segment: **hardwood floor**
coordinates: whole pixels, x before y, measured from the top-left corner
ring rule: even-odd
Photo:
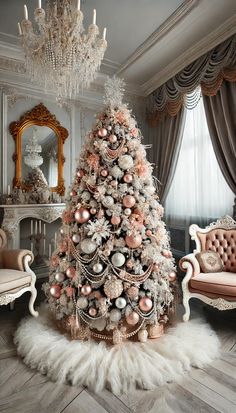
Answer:
[[[27,305],[29,297],[25,295],[16,301],[15,309],[12,313],[7,306],[0,307],[0,412],[9,413],[124,413],[183,413],[187,412],[206,413],[220,412],[225,413],[236,413],[236,312],[219,312],[210,307],[204,308],[197,302],[193,304],[195,316],[201,313],[217,332],[222,344],[222,352],[220,358],[212,363],[209,367],[201,369],[194,369],[177,383],[169,383],[153,391],[138,391],[118,397],[106,390],[98,395],[84,388],[77,388],[52,382],[37,372],[26,367],[16,353],[12,338],[13,334],[20,319],[28,313]],[[43,295],[39,293],[38,302],[42,299]]]

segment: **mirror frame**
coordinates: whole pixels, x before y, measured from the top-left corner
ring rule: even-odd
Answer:
[[[50,128],[54,131],[57,136],[58,142],[58,177],[57,186],[49,188],[52,192],[56,192],[62,196],[63,196],[65,192],[65,188],[63,174],[63,169],[65,161],[63,150],[63,145],[69,134],[67,129],[63,127],[53,114],[41,103],[40,103],[20,117],[19,121],[12,122],[9,126],[9,130],[15,141],[15,152],[12,157],[15,164],[15,176],[13,180],[13,187],[22,189],[28,192],[32,189],[32,185],[28,185],[23,183],[22,178],[22,136],[23,132],[27,127],[35,125],[40,126],[46,126]]]

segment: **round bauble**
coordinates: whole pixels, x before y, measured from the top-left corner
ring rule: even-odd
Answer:
[[[61,287],[58,285],[52,285],[50,288],[50,292],[51,296],[53,296],[55,298],[59,298],[61,294]]]
[[[146,312],[150,311],[152,308],[153,304],[151,299],[145,296],[146,297],[142,297],[139,301],[139,306],[141,310],[141,311]]]
[[[97,263],[93,265],[93,272],[97,274],[101,273],[103,270],[103,265],[101,263]]]
[[[126,216],[130,216],[132,212],[130,208],[126,208],[124,209],[124,213]]]
[[[85,297],[79,297],[77,301],[77,306],[79,309],[83,309],[87,308],[88,304],[88,299]]]
[[[131,183],[133,180],[133,178],[131,174],[125,174],[123,178],[124,182],[127,183]]]
[[[79,170],[78,170],[76,174],[77,176],[77,178],[81,179],[84,175],[84,171],[81,169]]]
[[[89,311],[89,315],[92,317],[95,317],[97,314],[97,309],[93,307],[90,307],[88,313]]]
[[[112,130],[112,126],[110,124],[107,128],[108,131],[111,131]]]
[[[72,241],[75,243],[79,243],[80,242],[80,238],[79,234],[73,234],[72,237]]]
[[[73,197],[77,195],[77,192],[75,190],[71,190],[70,192],[70,196]]]
[[[55,274],[55,278],[57,282],[63,282],[65,279],[65,274],[62,272],[58,272]]]
[[[111,186],[114,187],[116,187],[118,183],[117,180],[112,180],[111,182]]]
[[[125,257],[122,253],[116,252],[112,257],[111,259],[112,263],[115,267],[120,267],[124,265],[125,261]]]
[[[123,289],[123,285],[122,281],[113,276],[112,278],[107,280],[104,285],[104,291],[107,297],[111,299],[113,299],[119,297],[122,293]]]
[[[106,169],[102,169],[104,170],[101,170],[101,176],[103,177],[107,177],[108,175],[108,171]]]
[[[127,294],[130,299],[133,300],[137,298],[138,298],[139,290],[139,288],[134,286],[132,286],[127,290]]]
[[[90,217],[90,212],[85,208],[82,207],[77,210],[76,209],[75,215],[75,219],[78,223],[82,224],[88,221]]]
[[[166,258],[171,258],[172,256],[172,254],[170,250],[165,250],[165,248],[162,252],[162,255]]]
[[[123,205],[128,208],[132,208],[135,205],[136,201],[134,197],[130,195],[126,195],[125,197],[124,195],[123,201]]]
[[[109,136],[109,142],[112,143],[116,143],[117,141],[117,136],[113,134]]]
[[[106,195],[102,201],[103,206],[107,208],[111,207],[114,203],[114,201],[113,197],[108,195],[107,197]]]
[[[112,309],[110,312],[110,320],[115,323],[118,323],[121,318],[121,312],[117,309]]]
[[[126,320],[127,324],[132,325],[136,325],[139,321],[139,316],[137,312],[133,311],[128,315],[126,316]]]
[[[67,268],[66,273],[67,277],[69,278],[73,278],[75,276],[76,272],[76,271],[75,267],[70,266],[70,267]]]
[[[80,244],[81,251],[86,254],[90,254],[94,252],[97,248],[97,244],[89,238],[85,238]]]
[[[125,239],[125,241],[128,247],[133,248],[131,249],[138,248],[142,243],[142,238],[140,234],[130,234],[132,235],[127,235]]]
[[[97,213],[97,209],[95,208],[91,208],[90,211],[91,214],[94,215]]]
[[[98,131],[98,135],[101,137],[106,137],[107,135],[107,129],[103,128],[102,128]]]
[[[126,306],[126,299],[123,297],[119,297],[115,300],[115,304],[117,308],[122,309]]]
[[[148,333],[146,329],[141,329],[138,333],[138,340],[143,343],[147,342],[148,337]]]
[[[92,291],[92,289],[90,285],[88,284],[86,284],[82,286],[81,289],[81,293],[86,296],[90,294]]]
[[[112,216],[111,221],[112,225],[119,225],[121,220],[119,216]]]
[[[152,231],[148,229],[146,232],[146,234],[149,238],[152,234]]]
[[[176,279],[176,272],[175,271],[171,271],[168,275],[168,278],[170,282],[174,282]]]
[[[134,164],[132,156],[128,155],[122,155],[118,160],[119,167],[123,170],[127,170],[133,167],[133,163]]]

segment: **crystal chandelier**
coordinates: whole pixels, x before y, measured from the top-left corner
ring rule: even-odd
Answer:
[[[38,7],[34,12],[34,18],[37,25],[37,30],[34,29],[32,23],[28,18],[28,13],[27,6],[24,4],[24,20],[18,24],[19,33],[21,37],[26,61],[26,69],[32,80],[45,87],[45,90],[53,89],[56,93],[58,99],[76,96],[80,89],[88,86],[96,78],[96,73],[99,69],[107,47],[106,36],[106,28],[104,28],[102,38],[99,35],[99,29],[96,23],[96,10],[93,11],[93,22],[89,27],[87,33],[84,33],[83,24],[83,14],[80,8],[80,0],[77,0],[77,7],[72,4],[74,0],[47,0],[45,11],[42,7],[41,0],[38,0]]]
[[[24,163],[28,166],[32,168],[36,168],[43,164],[43,159],[41,155],[38,155],[41,153],[42,149],[41,145],[38,144],[35,132],[33,132],[33,134],[28,140],[25,151],[25,152],[29,153],[24,157]]]

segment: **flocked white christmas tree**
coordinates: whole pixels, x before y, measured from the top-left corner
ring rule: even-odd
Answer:
[[[156,338],[163,334],[164,325],[168,320],[168,314],[173,305],[173,285],[176,277],[173,258],[169,248],[169,240],[162,217],[164,208],[159,204],[151,164],[147,161],[145,147],[141,144],[142,135],[131,112],[122,101],[124,86],[122,80],[111,78],[106,85],[106,108],[97,118],[93,130],[88,134],[81,153],[63,219],[63,225],[61,229],[57,249],[51,259],[51,268],[49,280],[44,286],[50,307],[62,326],[71,333],[73,338],[107,340],[116,344],[132,337],[144,343],[148,338]]]

